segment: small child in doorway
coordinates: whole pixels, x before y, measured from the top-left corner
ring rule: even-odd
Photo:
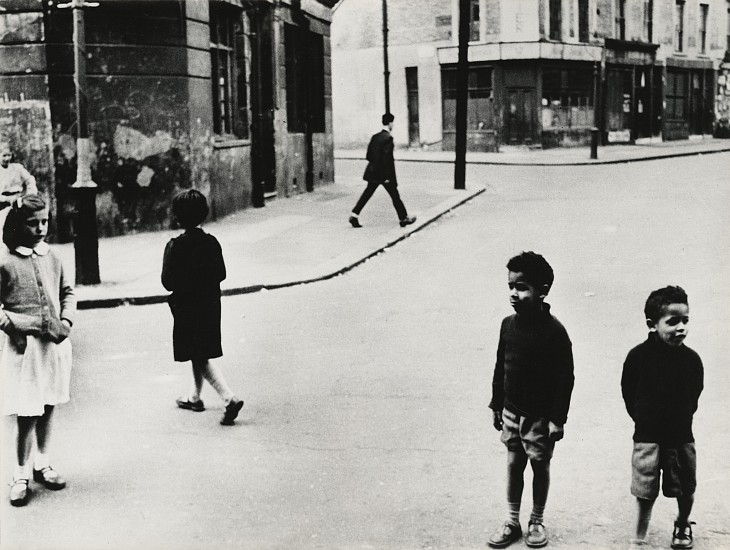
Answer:
[[[205,232],[199,226],[207,217],[209,210],[206,197],[194,188],[180,193],[172,200],[172,212],[175,219],[185,232],[169,241],[165,248],[161,278],[163,286],[172,293],[167,299],[174,319],[173,344],[174,360],[180,362],[192,361],[193,382],[188,396],[177,399],[177,406],[183,409],[200,412],[206,409],[200,397],[204,380],[208,381],[225,403],[225,410],[220,424],[231,426],[245,403],[234,395],[218,367],[211,363],[210,359],[222,356],[221,339],[221,295],[220,284],[227,276],[221,248],[216,238]]]
[[[508,450],[507,477],[508,520],[489,538],[488,544],[493,548],[504,548],[523,537],[519,518],[524,482],[524,472],[529,460],[533,473],[533,504],[526,540],[527,546],[535,548],[546,546],[548,538],[542,521],[550,483],[550,463],[556,441],[562,439],[574,383],[572,345],[564,326],[551,314],[549,304],[544,302],[554,280],[553,270],[544,257],[533,252],[524,252],[508,261],[507,266],[511,305],[516,313],[502,320],[492,387],[492,399],[489,406],[493,411],[493,426],[502,433],[501,438]]]
[[[647,340],[632,349],[624,362],[621,384],[623,398],[628,412],[634,422],[631,493],[637,498],[638,512],[634,546],[644,545],[653,506],[658,496],[661,470],[662,489],[665,496],[677,499],[678,513],[674,526],[671,547],[675,549],[692,549],[693,535],[690,519],[696,486],[696,452],[692,427],[693,419],[703,387],[703,364],[698,354],[683,343],[688,333],[689,313],[687,293],[679,286],[669,286],[652,292],[646,302],[644,310],[649,332]]]
[[[74,292],[64,272],[62,264],[45,241],[48,229],[48,209],[41,195],[31,194],[15,199],[4,222],[3,241],[7,247],[0,254],[0,328],[3,332],[0,356],[4,394],[3,405],[5,415],[17,415],[16,464],[10,491],[10,505],[25,506],[29,498],[30,462],[35,435],[36,450],[33,460],[33,480],[52,490],[64,489],[66,482],[50,465],[48,453],[55,405],[69,401],[72,352],[69,336],[76,307]]]

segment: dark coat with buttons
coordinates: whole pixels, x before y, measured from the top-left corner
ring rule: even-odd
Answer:
[[[161,278],[163,286],[172,293],[167,299],[174,318],[173,339],[174,361],[203,360],[222,356],[220,323],[221,325],[220,283],[226,278],[226,270],[220,245],[216,238],[199,228],[186,231],[181,235],[170,240],[165,248]]]

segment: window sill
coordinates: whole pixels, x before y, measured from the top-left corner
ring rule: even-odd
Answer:
[[[231,138],[216,136],[214,139],[213,145],[214,149],[224,149],[231,148],[246,147],[251,145],[251,140],[247,139]]]

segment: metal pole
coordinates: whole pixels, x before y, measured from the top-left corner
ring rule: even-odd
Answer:
[[[454,189],[465,189],[467,125],[468,89],[468,49],[470,16],[469,16],[470,0],[459,0],[459,21],[457,79],[456,102],[456,122]]]
[[[389,70],[388,53],[388,30],[387,7],[387,0],[382,0],[382,14],[383,50],[384,72],[385,111],[386,113],[390,113],[390,101],[389,78],[390,74]]]
[[[98,252],[98,231],[96,215],[96,204],[97,184],[92,180],[89,155],[90,147],[87,113],[86,70],[86,53],[84,7],[97,7],[99,3],[88,3],[83,0],[73,0],[66,4],[58,4],[59,8],[73,8],[74,77],[77,125],[77,178],[70,191],[75,198],[75,216],[73,224],[76,277],[76,284],[89,285],[100,283]]]
[[[599,136],[598,121],[599,111],[598,100],[599,96],[598,93],[599,81],[598,74],[599,76],[598,63],[594,61],[593,72],[593,95],[594,117],[594,123],[591,129],[591,144],[590,159],[598,159],[598,142]]]

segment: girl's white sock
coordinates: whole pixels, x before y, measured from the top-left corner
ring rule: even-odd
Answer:
[[[48,455],[40,452],[36,451],[34,459],[34,469],[38,471],[50,466]]]
[[[16,464],[14,471],[13,479],[17,480],[18,479],[30,479],[30,474],[28,464],[21,466]]]

